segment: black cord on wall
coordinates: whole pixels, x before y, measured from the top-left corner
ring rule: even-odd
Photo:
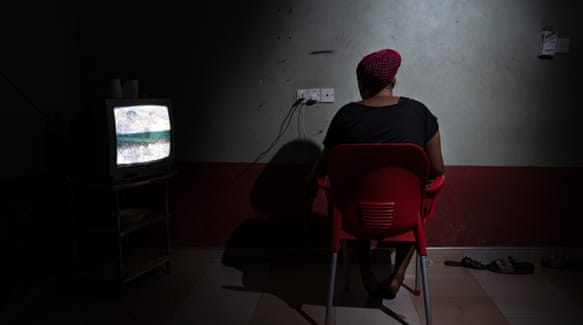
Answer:
[[[208,193],[213,193],[218,191],[226,187],[235,183],[238,179],[244,175],[273,149],[288,129],[290,125],[294,115],[302,109],[303,105],[313,105],[316,101],[311,100],[307,100],[307,101],[303,98],[299,98],[293,103],[281,123],[278,132],[276,136],[269,146],[263,151],[250,163],[240,172],[235,175],[227,182],[219,186],[213,190]]]
[[[22,91],[14,82],[6,76],[6,74],[0,71],[0,75],[22,98],[38,113],[46,120],[50,119],[49,118],[49,115],[45,112],[40,109],[30,98],[27,94]]]

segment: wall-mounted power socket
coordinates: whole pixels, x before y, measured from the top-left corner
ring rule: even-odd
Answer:
[[[308,100],[314,100],[318,102],[320,102],[321,96],[321,92],[320,88],[311,88],[307,89],[297,89],[297,95],[296,99],[304,98]]]
[[[331,103],[335,102],[335,93],[334,88],[321,88],[321,98],[320,102],[327,103]]]

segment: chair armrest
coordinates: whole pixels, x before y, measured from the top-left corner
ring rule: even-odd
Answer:
[[[331,193],[330,192],[331,186],[329,182],[329,178],[326,176],[325,176],[317,179],[317,183],[319,187],[319,188],[323,190],[325,194],[325,196],[329,203],[332,201]]]
[[[426,184],[426,195],[423,202],[423,223],[426,223],[433,215],[437,201],[439,196],[439,192],[444,182],[445,177],[444,175],[440,175]]]
[[[434,193],[438,192],[441,188],[444,182],[445,176],[443,175],[439,175],[441,176],[438,176],[434,179],[429,181],[426,185],[426,193]]]
[[[320,188],[324,190],[328,190],[330,189],[330,185],[328,177],[317,178],[317,183]]]

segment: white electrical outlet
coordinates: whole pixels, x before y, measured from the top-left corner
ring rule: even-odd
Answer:
[[[334,88],[321,88],[321,102],[326,102],[330,103],[335,102],[335,93]]]
[[[308,89],[297,89],[297,99],[302,98],[304,98],[308,100],[314,100],[318,102],[320,102],[321,96],[321,92],[319,88],[312,88]]]

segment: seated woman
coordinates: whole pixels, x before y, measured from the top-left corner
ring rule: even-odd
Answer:
[[[393,49],[383,49],[365,56],[358,64],[356,70],[361,101],[349,103],[340,108],[333,118],[323,142],[324,146],[323,158],[329,150],[340,144],[351,143],[412,143],[424,148],[430,161],[431,170],[430,178],[444,174],[444,165],[442,156],[440,136],[437,119],[424,104],[411,98],[394,96],[393,92],[396,82],[396,74],[401,62],[401,55]],[[372,295],[379,295],[385,298],[394,298],[402,284],[406,269],[415,250],[414,244],[404,244],[396,247],[395,267],[393,273],[379,284],[371,267],[370,254],[371,242],[361,241],[358,249],[361,274],[365,289]],[[325,174],[323,159],[319,159],[308,179],[308,184],[314,184],[316,178]]]

